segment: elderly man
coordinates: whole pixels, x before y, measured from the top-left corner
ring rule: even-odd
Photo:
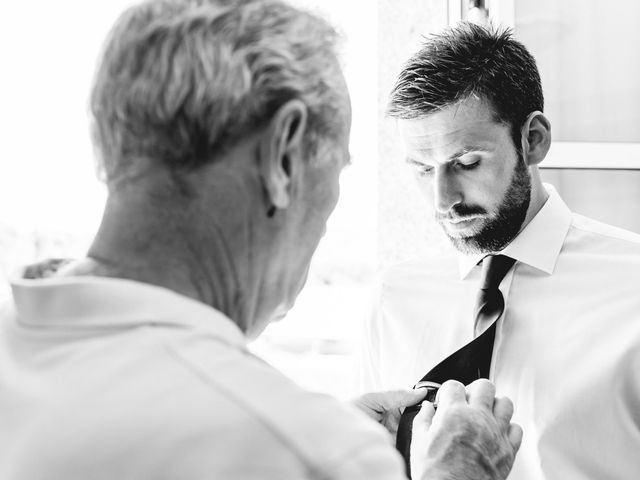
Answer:
[[[140,479],[389,479],[405,477],[402,463],[383,428],[355,409],[322,395],[305,392],[248,351],[244,343],[290,307],[304,283],[309,262],[338,198],[338,175],[347,161],[350,118],[348,95],[336,57],[334,31],[320,19],[274,0],[159,0],[133,7],[120,18],[108,41],[99,66],[91,100],[96,145],[109,193],[102,223],[86,258],[76,262],[53,262],[30,269],[13,281],[13,303],[4,308],[0,328],[0,478],[9,480]],[[495,399],[492,384],[480,381],[467,389],[452,381],[441,389],[437,414],[427,401],[415,423],[414,476],[429,479],[504,479],[520,443],[521,430],[510,422],[513,407],[508,399]],[[394,410],[422,399],[423,392],[365,396],[357,404],[392,427]]]
[[[640,467],[640,236],[572,213],[552,187],[543,185],[538,168],[551,146],[550,122],[543,113],[542,87],[535,61],[528,51],[508,33],[464,24],[430,38],[405,66],[390,97],[389,115],[395,118],[406,147],[406,158],[445,233],[457,251],[455,255],[408,261],[385,273],[375,314],[370,318],[361,378],[366,389],[398,388],[421,382],[439,383],[451,377],[465,382],[481,377],[491,378],[499,392],[515,400],[515,418],[527,432],[510,479],[637,479]],[[400,428],[398,445],[405,455],[410,438],[409,428]]]

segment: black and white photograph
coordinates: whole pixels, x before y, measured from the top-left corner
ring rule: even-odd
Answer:
[[[0,4],[0,89],[2,154],[0,177],[0,480],[640,480],[640,3],[632,0],[165,0],[31,0]]]

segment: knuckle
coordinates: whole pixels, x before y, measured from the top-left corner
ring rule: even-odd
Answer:
[[[508,411],[509,412],[509,416],[512,416],[514,412],[514,405],[511,399],[507,398],[504,398],[505,407]]]
[[[518,444],[521,442],[524,434],[524,432],[521,426],[517,424],[511,424],[510,427],[512,429],[513,435],[515,437]]]
[[[451,379],[452,380],[448,380],[442,385],[456,388],[460,387],[464,387],[464,385],[459,381]]]
[[[474,386],[480,390],[491,392],[495,392],[495,385],[488,379],[483,378],[477,380],[473,382]]]
[[[511,399],[507,397],[500,397],[501,401],[505,404],[505,406],[511,409],[515,408],[514,407],[514,405]]]
[[[464,384],[456,380],[446,380],[440,388],[440,390],[464,390],[465,388]]]
[[[514,411],[514,407],[513,403],[509,398],[505,397],[501,397],[496,399],[496,404],[500,406],[500,407],[504,412],[510,416],[512,415]]]

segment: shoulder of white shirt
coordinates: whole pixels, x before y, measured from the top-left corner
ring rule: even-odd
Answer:
[[[640,246],[640,234],[592,219],[576,213],[572,213],[572,219],[571,228],[579,230],[596,235],[622,241],[631,243]]]

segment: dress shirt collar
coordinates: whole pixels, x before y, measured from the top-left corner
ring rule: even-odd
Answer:
[[[12,277],[11,282],[18,323],[30,328],[99,329],[123,329],[146,325],[160,325],[178,328],[191,328],[206,330],[228,344],[245,347],[247,341],[238,326],[222,313],[202,303],[162,287],[124,279],[84,276],[73,277],[55,276],[30,280],[20,273]]]
[[[530,266],[538,269],[550,275],[553,273],[557,259],[572,221],[571,212],[555,190],[551,185],[543,184],[550,196],[540,210],[529,223],[515,238],[512,242],[499,253],[506,255]],[[466,255],[458,252],[458,259],[460,278],[465,279],[473,269],[486,254],[480,254]]]

